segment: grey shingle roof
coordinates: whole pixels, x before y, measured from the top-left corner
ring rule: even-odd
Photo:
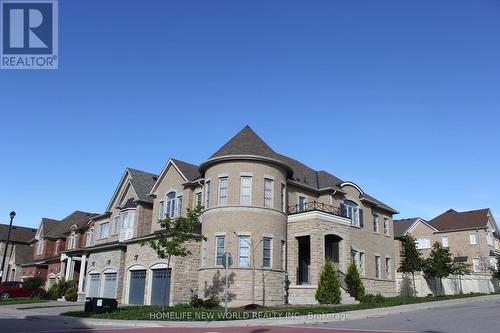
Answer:
[[[37,229],[30,228],[18,226],[13,225],[11,230],[10,241],[11,242],[27,243],[36,236]],[[9,224],[0,224],[0,241],[6,241],[8,234]]]
[[[219,158],[224,156],[245,155],[259,156],[276,160],[290,167],[293,171],[292,180],[296,181],[302,184],[317,190],[330,187],[336,189],[340,189],[340,185],[344,182],[339,178],[325,171],[317,171],[294,159],[276,152],[266,143],[247,125],[211,156],[208,160]],[[398,212],[382,202],[367,194],[362,194],[359,199],[366,198],[380,208],[396,213]]]
[[[408,229],[420,218],[416,217],[414,218],[410,218],[398,220],[394,220],[394,236],[395,238],[399,238],[403,236]]]
[[[147,202],[153,202],[152,198],[148,196],[150,192],[158,177],[157,175],[148,172],[137,170],[138,169],[127,168],[130,175],[131,180],[131,184],[138,197],[139,200]]]
[[[68,232],[69,228],[73,225],[80,227],[86,223],[91,218],[98,215],[97,213],[92,213],[80,211],[75,211],[66,217],[56,224],[57,225],[47,232],[46,232],[44,236],[50,238],[58,238],[65,237],[65,233]]]
[[[197,179],[201,177],[198,166],[180,160],[174,159],[172,159],[172,160],[182,173],[188,180],[188,181],[192,181]]]
[[[18,265],[30,262],[33,260],[33,250],[31,246],[22,244],[17,244],[15,250],[15,263]]]

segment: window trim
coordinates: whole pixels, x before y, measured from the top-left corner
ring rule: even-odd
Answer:
[[[372,217],[372,228],[374,233],[379,234],[380,234],[379,217],[379,215],[377,214],[373,214]],[[376,229],[375,227],[376,225]]]
[[[215,238],[215,267],[223,267],[223,265],[221,263],[219,266],[218,261],[219,257],[218,254],[218,239],[222,239],[223,241],[223,253],[221,254],[224,254],[226,247],[225,248],[226,243],[225,240],[226,236],[224,235],[216,235]],[[222,259],[222,256],[221,257]]]
[[[473,232],[469,233],[469,245],[477,245],[478,243],[478,237],[477,233]],[[472,240],[471,236],[474,236],[474,242],[473,244]]]
[[[205,205],[205,209],[206,209],[210,208],[210,204],[211,186],[211,180],[209,179],[207,179],[204,184],[204,193],[205,197],[204,199]]]
[[[377,255],[375,255],[375,278],[380,279],[381,279],[381,256]]]
[[[99,224],[99,239],[103,239],[108,237],[109,235],[109,221]],[[102,233],[103,228],[101,227],[104,225],[108,226],[107,227],[106,235],[104,237],[103,235],[103,231]]]
[[[250,263],[251,257],[251,235],[249,234],[238,234],[238,267],[245,268],[247,268],[251,266],[251,261]],[[241,260],[242,256],[241,254],[242,244],[244,244],[243,248],[248,248],[247,264],[246,266],[241,264]],[[246,241],[241,242],[243,241],[241,240],[246,239]]]
[[[389,219],[386,217],[384,217],[383,220],[384,235],[386,236],[390,236],[390,230]]]
[[[273,238],[271,237],[263,237],[262,246],[263,246],[262,249],[263,249],[262,256],[263,261],[262,262],[262,267],[266,269],[272,269],[273,267]],[[264,254],[265,252],[265,241],[269,241],[269,266],[265,266],[265,261],[263,260],[267,259]]]
[[[166,211],[165,215],[168,215],[171,219],[176,217],[175,213],[176,215],[177,194],[175,190],[170,190],[165,196],[166,207]],[[170,198],[168,197],[171,196]]]
[[[229,184],[229,177],[227,176],[220,176],[218,179],[218,206],[224,206],[228,205]],[[222,194],[222,190],[225,189],[225,195],[223,198]],[[223,189],[222,185],[225,180],[225,186]]]
[[[449,237],[447,235],[443,235],[441,238],[441,243],[443,247],[448,248],[449,248]],[[445,243],[444,238],[445,240],[446,238],[446,246]]]
[[[240,175],[240,205],[243,206],[252,206],[252,201],[253,183],[253,176],[245,175]],[[250,180],[250,184],[249,187],[250,191],[248,197],[248,203],[244,203],[243,200],[243,183],[244,179],[248,179]],[[247,196],[248,195],[245,195],[245,199]]]
[[[390,280],[391,278],[392,280],[392,258],[388,256],[386,256],[385,259],[385,271],[386,279]],[[388,264],[389,262],[389,266]]]
[[[416,240],[416,245],[417,249],[421,250],[422,249],[428,249],[432,248],[432,243],[431,238],[427,237],[417,237]],[[429,242],[429,245],[424,247],[420,247],[419,244],[419,240],[421,239]]]
[[[264,207],[267,208],[274,208],[274,179],[271,178],[266,176],[264,179]],[[266,195],[268,191],[267,192],[266,185],[269,184],[270,184],[270,188],[269,189],[270,193],[270,197],[267,197]]]

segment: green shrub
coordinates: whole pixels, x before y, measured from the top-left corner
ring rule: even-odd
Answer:
[[[190,301],[189,304],[191,307],[196,308],[202,308],[204,304],[204,303],[203,299],[202,299],[197,296],[192,296]]]
[[[68,301],[74,302],[77,301],[77,288],[73,287],[71,287],[67,289],[64,295],[65,300]]]
[[[363,303],[383,304],[385,303],[385,297],[380,294],[375,295],[371,294],[365,294],[362,300]]]
[[[214,309],[218,307],[219,305],[219,300],[215,298],[209,298],[203,301],[203,307],[207,309]]]
[[[341,297],[340,284],[336,273],[333,265],[331,261],[327,260],[324,265],[322,269],[318,285],[318,288],[315,295],[316,300],[321,304],[337,304],[341,302]]]
[[[363,300],[365,293],[365,289],[362,282],[359,272],[358,272],[356,263],[353,259],[349,265],[347,273],[345,277],[345,281],[348,289],[349,294],[357,300]]]
[[[23,288],[26,289],[31,290],[41,288],[45,281],[40,277],[32,277],[25,279],[23,282]]]

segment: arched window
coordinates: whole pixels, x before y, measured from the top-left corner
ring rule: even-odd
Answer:
[[[167,194],[167,209],[166,213],[170,218],[174,218],[175,214],[175,210],[176,204],[175,206],[176,197],[176,193],[173,191],[172,191]]]
[[[359,205],[353,201],[349,200],[344,200],[342,204],[341,202],[341,207],[342,215],[350,219],[353,226],[356,226],[363,227],[363,210],[357,206]]]
[[[73,231],[68,239],[68,249],[74,249],[76,246],[76,233]]]
[[[86,241],[86,245],[87,247],[95,245],[94,244],[94,227],[92,226],[87,232]]]

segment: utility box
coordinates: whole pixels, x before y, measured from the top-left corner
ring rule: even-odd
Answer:
[[[117,301],[116,299],[108,298],[98,298],[92,297],[90,298],[86,298],[84,310],[86,312],[97,313],[112,312],[117,310]]]

